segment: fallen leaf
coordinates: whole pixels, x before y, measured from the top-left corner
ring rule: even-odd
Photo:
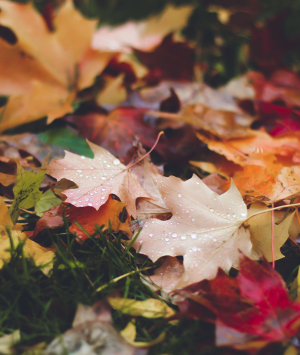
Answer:
[[[133,316],[141,316],[147,318],[162,318],[160,317],[168,318],[174,315],[176,312],[162,301],[158,299],[147,299],[143,301],[139,301],[132,299],[117,297],[108,297],[107,300],[110,305],[115,309],[119,310],[123,313]]]
[[[21,243],[23,243],[23,253],[26,258],[32,258],[36,266],[41,267],[41,271],[47,276],[51,270],[53,266],[53,260],[55,256],[54,252],[49,248],[45,248],[41,246],[33,241],[27,238],[23,232],[16,230],[11,230],[11,239],[9,237],[5,229],[1,224],[0,229],[1,233],[0,242],[0,270],[4,264],[9,262],[11,258],[11,251],[10,253],[11,245],[11,241],[12,241],[14,249]]]
[[[0,183],[5,186],[8,186],[16,182],[17,176],[18,175],[13,175],[0,173]]]
[[[250,230],[251,239],[253,247],[253,251],[259,256],[263,256],[268,260],[266,261],[272,262],[271,234],[271,212],[268,212],[268,208],[262,203],[253,203],[248,211],[248,217],[249,219],[245,222],[245,226],[249,226]],[[281,253],[280,249],[289,237],[289,228],[294,215],[292,212],[288,217],[284,219],[281,223],[277,225],[278,220],[275,217],[274,232],[274,251],[275,261],[282,258],[285,256]],[[262,211],[266,211],[266,212],[258,215],[251,218],[251,215]]]
[[[9,355],[14,353],[13,349],[12,348],[13,345],[21,340],[21,337],[20,330],[15,330],[15,331],[9,334],[0,337],[0,352],[3,354]]]
[[[196,128],[200,128],[213,134],[222,139],[228,139],[246,137],[251,136],[252,131],[247,129],[247,124],[250,125],[254,119],[247,115],[240,112],[238,115],[236,112],[216,110],[208,107],[200,103],[186,106],[181,112],[175,114],[166,112],[150,112],[162,118],[188,123],[192,125]],[[240,125],[239,120],[244,123]]]
[[[204,131],[196,133],[197,137],[202,141],[207,144],[209,149],[217,153],[225,156],[229,160],[242,166],[251,165],[267,166],[268,160],[263,156],[267,153],[284,157],[293,155],[300,150],[300,141],[295,137],[285,137],[281,138],[277,137],[272,137],[263,131],[258,131],[250,130],[251,135],[249,137],[241,138],[235,138],[227,140],[222,140],[210,134],[205,133]]]
[[[102,230],[103,232],[111,229],[114,232],[122,231],[125,235],[130,236],[132,235],[130,228],[131,219],[126,210],[125,211],[122,222],[120,218],[122,214],[125,207],[125,204],[114,199],[110,196],[105,204],[101,206],[98,210],[92,207],[81,207],[83,208],[73,207],[73,206],[66,209],[65,213],[68,220],[73,223],[70,228],[71,232],[76,234],[79,239],[84,240],[88,239],[88,236],[76,225],[74,223],[75,222],[79,223],[89,234],[93,234],[95,231],[95,225],[96,223],[99,227],[104,226]]]
[[[126,342],[122,336],[118,333],[110,323],[111,319],[107,309],[103,307],[101,300],[92,307],[80,306],[78,308],[72,328],[63,334],[55,338],[48,346],[44,353],[46,355],[60,355],[66,352],[76,355],[134,355],[136,352],[135,348]]]
[[[150,157],[146,156],[145,158],[141,160],[138,164],[134,165],[131,170],[139,179],[140,183],[142,187],[151,197],[151,199],[145,199],[139,198],[137,204],[137,219],[144,218],[148,218],[153,217],[162,219],[170,214],[169,210],[166,206],[164,202],[156,181],[159,178],[163,175],[159,168],[152,163]],[[140,160],[146,154],[146,150],[142,147],[141,143],[137,142],[136,154],[131,163]]]
[[[162,40],[165,36],[172,32],[179,30],[185,26],[194,7],[189,5],[185,6],[175,7],[169,3],[161,14],[150,17],[144,21],[136,22],[127,22],[123,25],[116,27],[102,26],[93,34],[92,44],[93,48],[104,51],[110,51],[131,52],[131,48],[138,49],[144,51],[152,51]]]
[[[78,188],[64,191],[67,198],[64,203],[70,203],[75,206],[80,207],[88,206],[93,207],[97,210],[106,202],[111,194],[117,195],[122,202],[126,204],[129,214],[136,218],[136,207],[135,202],[138,197],[144,197],[149,198],[149,196],[140,185],[137,177],[133,174],[117,159],[105,149],[90,142],[88,142],[95,156],[94,159],[87,158],[83,156],[79,156],[66,151],[65,159],[59,160],[52,160],[47,168],[46,173],[53,176],[58,180],[65,178],[72,181],[77,184]]]
[[[174,288],[174,287],[178,282],[184,272],[184,268],[182,264],[176,259],[178,258],[167,256],[161,266],[154,270],[154,275],[148,276],[143,275],[141,278],[143,282],[147,284],[153,291],[158,291],[157,285],[161,289],[166,293],[170,293]],[[162,297],[166,296],[162,292]]]
[[[41,184],[44,179],[45,174],[45,170],[41,170],[36,174],[32,171],[27,171],[18,164],[17,171],[17,180],[15,185],[13,189],[14,195],[14,200],[9,210],[12,220],[14,224],[16,223],[19,215],[19,208],[27,209],[33,207],[38,202],[41,197],[42,193],[39,189]]]
[[[43,216],[38,220],[35,226],[34,232],[32,236],[33,240],[37,235],[38,233],[47,228],[54,228],[65,225],[62,217],[62,213],[66,206],[63,202],[61,205],[50,208],[48,211],[43,212]]]
[[[265,259],[261,265],[245,257],[240,260],[240,271],[237,278],[230,278],[221,269],[215,279],[209,281],[205,280],[199,283],[190,286],[178,293],[184,297],[188,297],[194,301],[202,304],[214,311],[216,315],[216,346],[225,346],[255,354],[270,343],[281,343],[286,344],[294,335],[298,334],[300,325],[300,303],[294,302],[290,299],[284,282],[279,275]]]
[[[13,2],[1,1],[1,9],[0,22],[1,26],[10,29],[13,34],[14,42],[10,43],[2,38],[0,40],[1,55],[0,68],[2,75],[0,90],[1,95],[9,96],[8,103],[1,111],[3,115],[0,127],[1,131],[47,116],[49,122],[73,110],[72,103],[78,89],[82,89],[92,84],[95,76],[100,73],[111,58],[111,54],[101,53],[90,49],[90,43],[97,21],[86,19],[75,8],[72,0],[67,0],[60,8],[53,20],[54,31],[50,32],[43,18],[35,9],[32,3],[24,4]]]
[[[59,206],[61,204],[62,200],[55,195],[52,190],[48,190],[41,196],[39,200],[35,205],[35,211],[38,217],[39,215],[39,217],[43,216],[43,212],[47,211],[51,208],[55,206]]]
[[[98,105],[112,105],[110,106],[122,104],[121,103],[127,98],[127,91],[125,87],[124,86],[124,77],[122,74],[117,77],[116,78],[107,76],[102,76],[105,81],[104,88],[97,94],[96,99]]]
[[[249,232],[241,226],[247,217],[247,208],[233,182],[229,191],[220,196],[208,188],[195,174],[191,179],[184,182],[178,178],[172,176],[167,178],[163,177],[157,180],[158,185],[166,205],[174,215],[167,221],[152,219],[146,221],[142,231],[137,240],[135,247],[141,253],[146,255],[154,262],[159,258],[165,255],[174,256],[183,256],[184,273],[174,288],[182,287],[202,279],[215,277],[218,267],[228,270],[233,266],[238,264],[239,256],[238,250],[242,250],[245,254],[250,255],[252,246],[251,245]]]

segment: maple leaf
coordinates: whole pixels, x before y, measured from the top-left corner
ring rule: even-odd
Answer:
[[[90,142],[88,143],[94,154],[94,159],[87,158],[84,156],[80,156],[66,151],[64,159],[58,160],[52,159],[45,172],[58,180],[65,178],[77,184],[78,188],[66,190],[64,193],[67,197],[64,203],[70,203],[75,206],[80,207],[88,206],[93,207],[97,210],[106,202],[111,194],[117,195],[122,202],[126,204],[129,214],[136,217],[136,207],[135,202],[138,197],[150,198],[146,191],[142,188],[136,175],[132,174],[121,162],[105,149]]]
[[[81,208],[75,207],[70,207],[65,210],[66,217],[71,223],[77,222],[90,234],[94,233],[95,229],[94,225],[97,224],[100,226],[104,225],[102,230],[103,232],[111,228],[112,231],[116,232],[121,231],[128,236],[132,235],[129,225],[130,225],[130,217],[125,210],[124,221],[120,221],[120,215],[122,214],[125,204],[114,199],[110,196],[106,203],[100,207],[98,211],[91,207],[85,207]],[[77,234],[78,237],[83,241],[89,238],[77,225],[73,224],[70,228],[70,231]]]
[[[206,278],[214,278],[219,266],[228,271],[233,265],[237,265],[239,256],[239,249],[250,256],[251,251],[250,233],[241,226],[247,217],[247,208],[233,182],[230,190],[220,196],[208,188],[195,174],[191,179],[184,182],[178,178],[172,176],[168,177],[160,177],[157,182],[165,203],[173,215],[169,221],[162,221],[154,219],[147,220],[135,246],[141,253],[146,254],[153,262],[164,255],[175,256],[183,256],[185,271],[175,287],[181,287]]]
[[[7,105],[1,109],[2,119],[0,129],[2,131],[18,125],[35,120],[47,115],[49,122],[73,110],[72,103],[78,90],[92,85],[94,77],[102,71],[112,55],[98,52],[90,48],[90,42],[98,21],[86,19],[75,8],[72,0],[68,0],[61,6],[53,20],[54,31],[50,32],[42,16],[36,10],[32,2],[22,4],[1,0],[0,25],[11,31],[13,39],[12,43],[2,37],[0,39],[1,56],[0,61],[0,70],[2,78],[0,88],[0,95],[9,96]]]
[[[216,278],[210,281],[206,280],[190,286],[183,290],[178,292],[181,296],[191,298],[194,302],[198,302],[214,311],[216,315],[216,342],[218,346],[229,346],[237,349],[246,350],[253,355],[268,344],[281,342],[286,343],[295,335],[299,333],[300,321],[300,303],[294,302],[290,299],[284,282],[279,275],[264,258],[261,265],[244,256],[240,262],[240,271],[237,278],[230,278],[220,269]]]

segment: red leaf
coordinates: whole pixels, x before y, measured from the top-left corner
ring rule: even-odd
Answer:
[[[269,264],[265,259],[261,265],[245,257],[240,262],[240,272],[236,279],[231,278],[220,271],[215,279],[209,281],[205,280],[197,284],[192,285],[178,292],[182,296],[187,297],[204,305],[215,312],[216,316],[216,342],[218,346],[230,346],[236,349],[246,350],[251,353],[255,353],[268,344],[277,342],[286,343],[299,332],[300,322],[300,303],[294,302],[289,298],[288,292],[283,281],[280,276]]]

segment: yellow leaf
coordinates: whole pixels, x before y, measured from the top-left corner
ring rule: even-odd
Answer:
[[[161,317],[168,318],[175,314],[175,311],[168,306],[163,302],[157,299],[149,299],[142,301],[138,301],[131,299],[124,298],[118,297],[109,297],[108,300],[109,304],[115,309],[119,310],[123,313],[128,314],[132,316],[141,316],[147,318],[159,318]]]
[[[24,244],[23,248],[24,256],[28,258],[32,257],[36,265],[39,266],[46,264],[46,266],[42,268],[44,274],[48,275],[53,266],[52,262],[55,256],[54,252],[51,249],[43,247],[31,240],[27,238],[23,232],[15,230],[11,230],[11,240],[15,249],[19,243],[23,242]],[[0,225],[0,270],[6,261],[7,264],[11,258],[11,251],[10,253],[11,246],[11,242],[4,227]]]
[[[129,322],[127,325],[120,333],[124,338],[127,341],[135,342],[134,341],[136,337],[136,327],[134,323],[133,322]]]
[[[245,225],[250,227],[251,240],[253,245],[253,251],[260,256],[263,254],[270,263],[272,261],[271,240],[271,212],[267,212],[253,217],[248,220]],[[274,241],[275,261],[284,257],[280,251],[280,249],[285,242],[289,236],[289,228],[294,215],[292,212],[288,217],[283,220],[279,225],[274,224]],[[248,217],[255,213],[266,210],[267,211],[269,209],[262,203],[253,203],[248,211]]]
[[[55,30],[52,32],[48,29],[44,20],[34,7],[32,1],[25,4],[0,0],[1,11],[0,16],[0,25],[5,27],[12,31],[12,41],[9,42],[0,37],[0,72],[1,76],[0,89],[0,95],[9,96],[8,104],[0,110],[0,114],[3,115],[0,127],[1,131],[47,116],[49,122],[73,110],[72,103],[76,95],[77,90],[91,85],[95,76],[101,72],[111,57],[111,54],[106,53],[102,56],[90,47],[91,40],[97,21],[84,18],[74,6],[72,0],[68,0],[61,6],[53,20]]]

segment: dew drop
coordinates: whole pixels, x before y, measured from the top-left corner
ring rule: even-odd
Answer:
[[[81,175],[78,176],[83,177],[82,173]]]
[[[81,170],[77,170],[78,173],[81,173],[83,171]]]
[[[98,176],[93,176],[94,179],[98,178],[96,177]]]
[[[233,214],[232,217],[235,218],[236,218],[236,214]]]
[[[105,196],[102,196],[101,199],[104,200],[105,198]]]
[[[197,247],[193,246],[195,247],[192,247],[193,252],[194,251],[197,251]]]
[[[87,176],[86,174],[86,178],[89,178],[88,174]]]
[[[193,239],[197,239],[198,235],[194,233],[192,234],[191,235],[192,240]]]
[[[192,218],[192,222],[196,221],[195,220],[195,218]]]
[[[88,203],[88,206],[93,206],[93,204],[92,203]]]
[[[214,211],[213,207],[212,209],[211,207],[209,211],[213,213]]]
[[[230,218],[232,216],[229,214],[227,214],[227,217]]]
[[[106,188],[102,188],[102,191],[106,191]]]
[[[81,160],[82,158],[84,161],[85,157],[86,156],[81,156]]]
[[[188,237],[184,235],[182,236],[181,237],[182,240],[186,240],[187,238]]]
[[[103,176],[104,177],[101,177],[102,180],[106,180],[107,178]]]
[[[165,238],[165,241],[168,242],[169,240],[169,238]]]
[[[247,215],[247,214],[243,212],[242,214],[241,212],[241,216],[244,217]]]
[[[153,234],[151,233],[150,232],[149,237],[153,237]]]
[[[178,194],[178,197],[182,197],[182,195],[180,194]]]
[[[175,233],[173,233],[172,236],[173,238],[177,238],[178,235]]]
[[[108,164],[107,163],[107,168],[110,168],[112,166]]]
[[[120,160],[118,159],[114,159],[113,162],[114,165],[116,165],[120,164]]]

